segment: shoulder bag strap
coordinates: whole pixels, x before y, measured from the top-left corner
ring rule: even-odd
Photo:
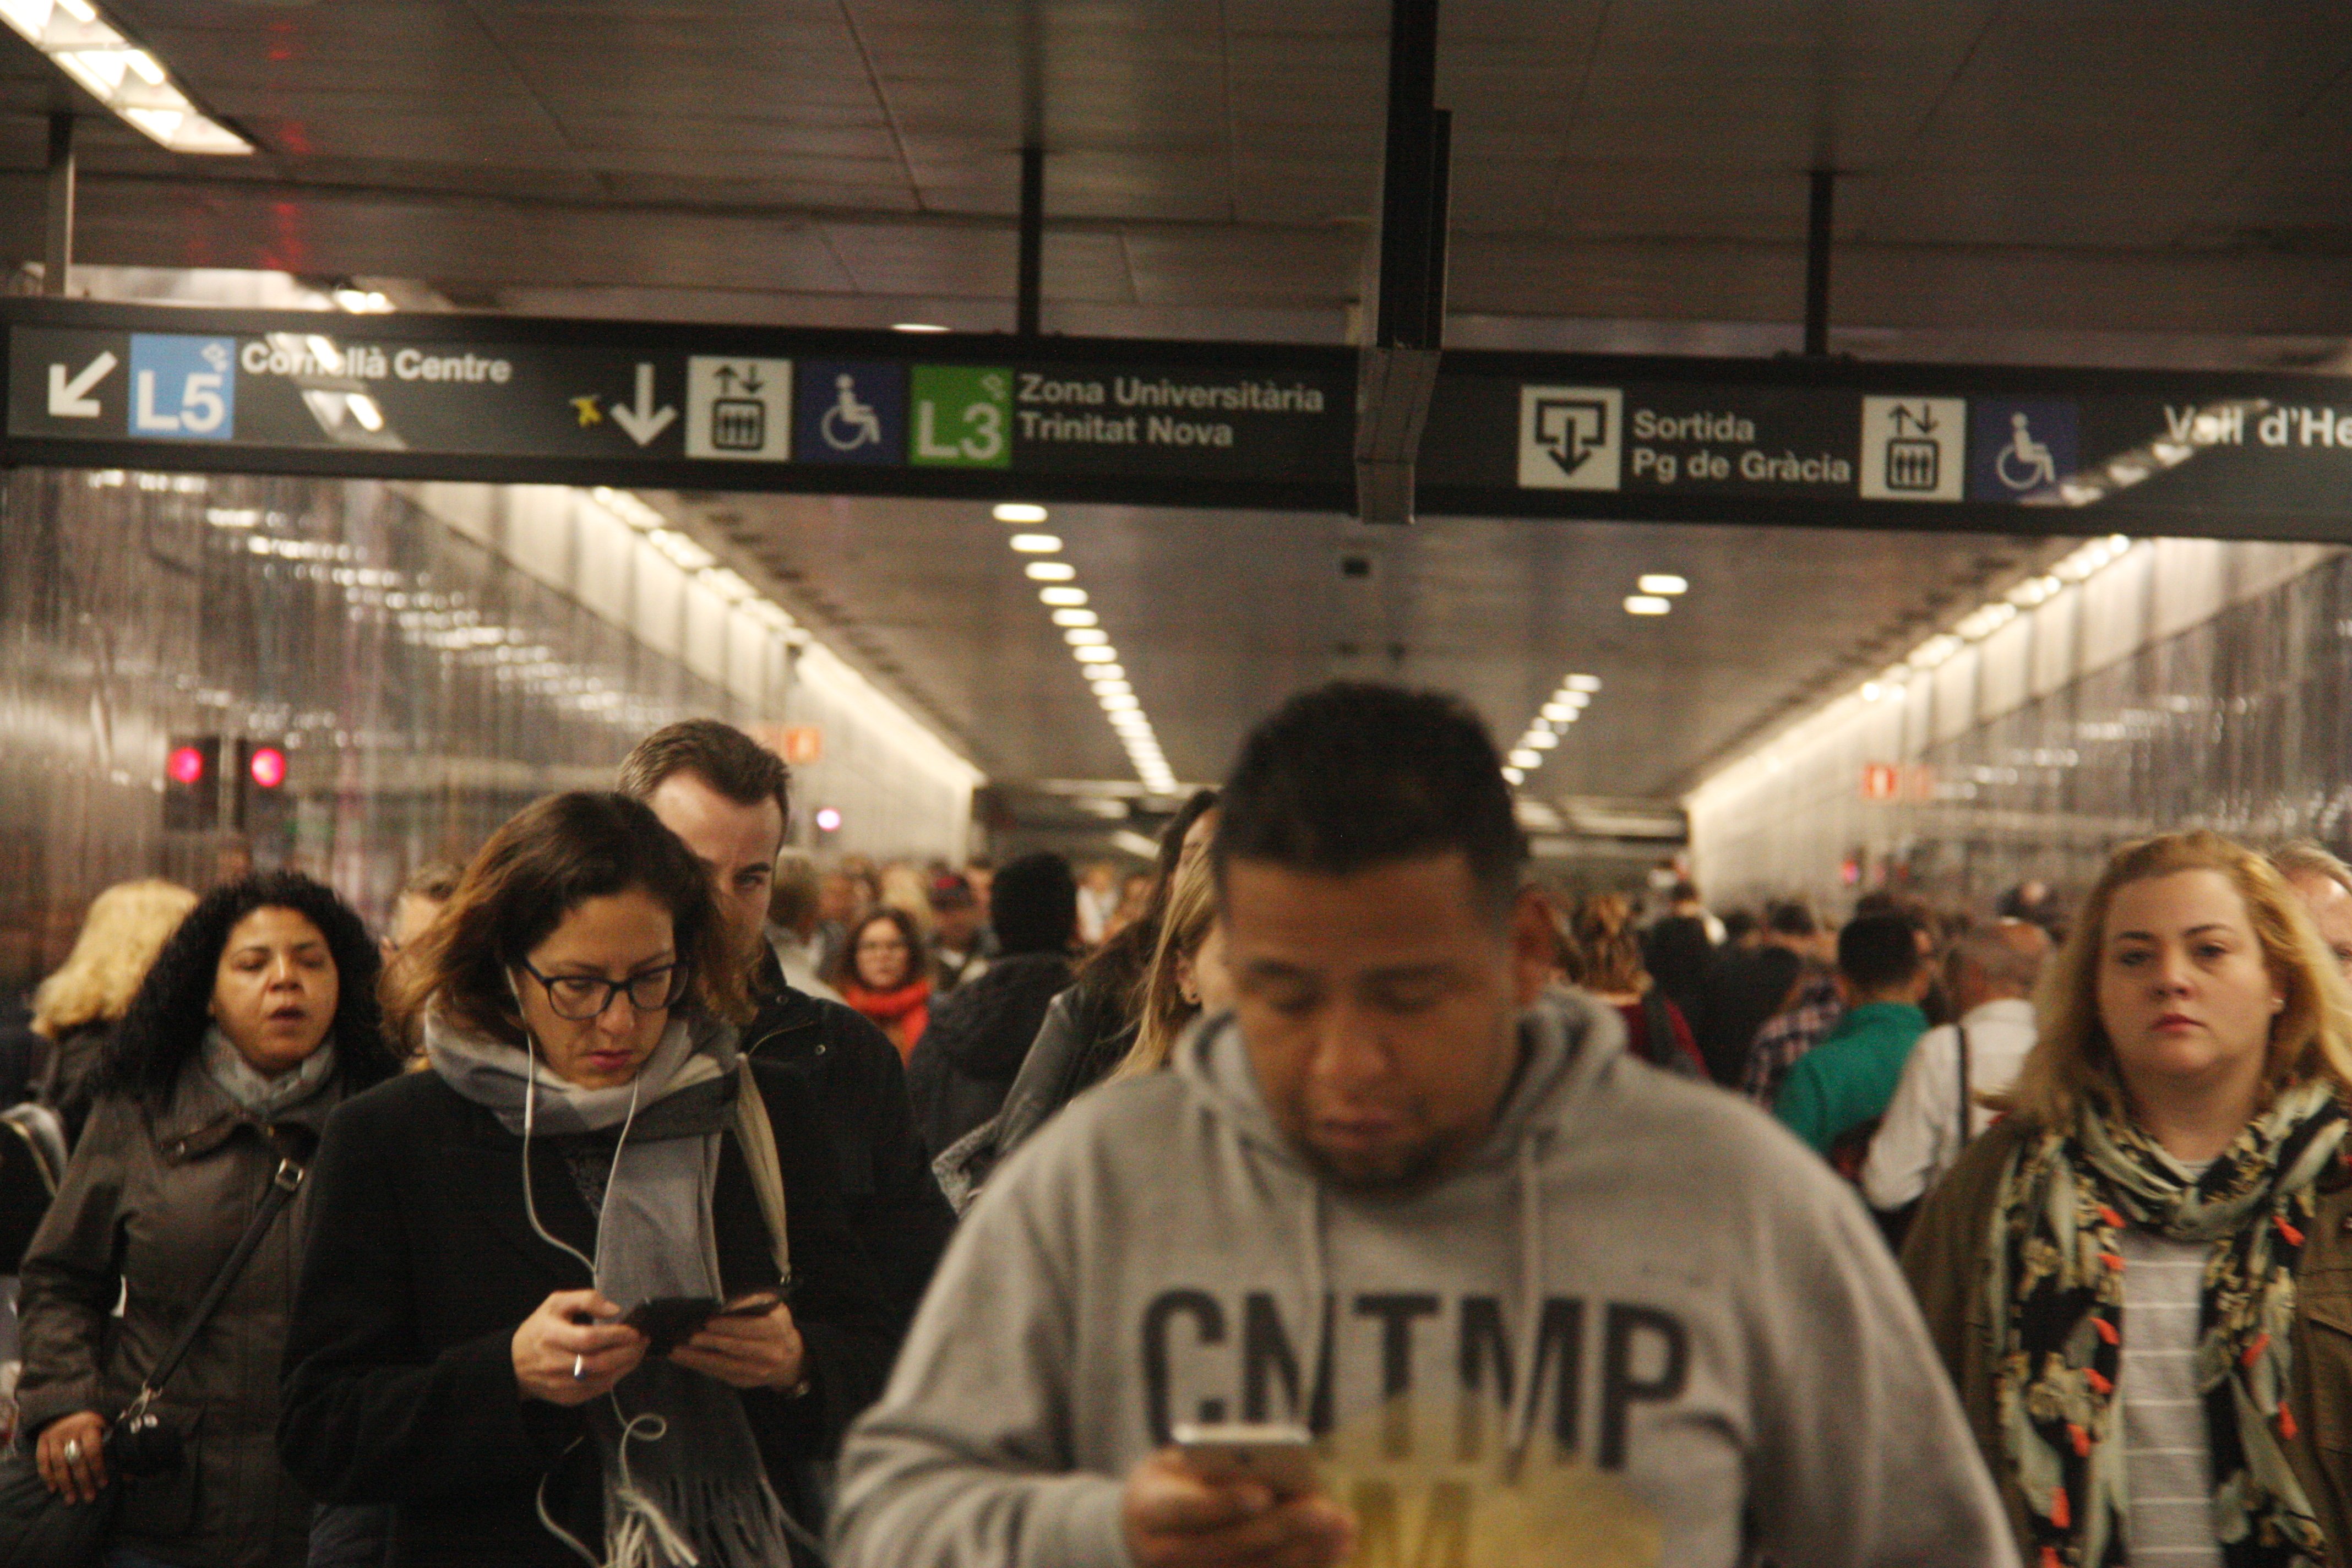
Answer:
[[[1955,1150],[1966,1146],[1971,1139],[1972,1111],[1970,1101],[1970,1069],[1969,1036],[1964,1025],[1955,1024],[1958,1049],[1957,1057],[1958,1079],[1958,1140]]]
[[[268,1189],[229,1256],[174,1340],[142,1384],[125,1417],[142,1412],[182,1363],[201,1330],[220,1305],[277,1217],[296,1194],[306,1173],[305,1166],[289,1156],[283,1156]]]
[[[772,1249],[782,1284],[790,1287],[792,1272],[787,1226],[788,1215],[780,1160],[770,1119],[748,1057],[738,1059],[740,1081],[735,1117],[736,1131],[771,1237]]]

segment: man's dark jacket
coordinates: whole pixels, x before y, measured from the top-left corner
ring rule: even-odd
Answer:
[[[943,1152],[998,1113],[1039,1033],[1054,998],[1071,985],[1074,966],[1059,952],[1031,952],[1001,958],[936,1006],[908,1063],[908,1077],[919,1130],[931,1147]]]
[[[748,1055],[791,1068],[810,1087],[836,1156],[839,1188],[851,1226],[881,1274],[900,1332],[912,1318],[956,1221],[930,1170],[930,1155],[913,1125],[905,1069],[897,1049],[872,1022],[846,1005],[808,995],[789,986],[772,952],[762,945],[762,963],[753,986],[758,1016],[740,1037]]]

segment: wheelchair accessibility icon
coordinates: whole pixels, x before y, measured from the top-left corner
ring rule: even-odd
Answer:
[[[2018,494],[2052,486],[2057,481],[2056,464],[2050,447],[2033,437],[2029,414],[2021,410],[2011,416],[2012,435],[2009,444],[2000,449],[1995,460],[1995,472],[2001,484]]]
[[[851,453],[868,446],[879,446],[884,437],[878,410],[857,398],[855,378],[846,373],[835,377],[836,398],[823,416],[818,429],[823,441],[835,452]]]

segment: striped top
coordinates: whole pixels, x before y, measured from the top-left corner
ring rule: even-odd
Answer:
[[[2199,1339],[2203,1275],[2211,1247],[2204,1243],[2182,1243],[2133,1228],[2125,1230],[2118,1248],[2125,1260],[2121,1372],[2116,1391],[2121,1402],[2129,1502],[2126,1538],[2132,1563],[2158,1568],[2221,1568],[2223,1561],[2212,1521],[2212,1486],[2204,1405],[2196,1387],[2195,1352]]]

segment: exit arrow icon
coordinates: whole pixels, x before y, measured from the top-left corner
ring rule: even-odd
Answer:
[[[654,406],[655,365],[647,362],[639,362],[635,367],[635,395],[634,407],[615,404],[609,409],[610,416],[640,447],[646,445],[672,423],[678,413],[674,406],[665,405],[656,410]]]
[[[119,363],[112,352],[104,352],[77,375],[68,380],[67,364],[53,363],[48,366],[48,415],[53,417],[97,417],[102,413],[101,406],[98,399],[86,395],[94,385],[112,371]]]

